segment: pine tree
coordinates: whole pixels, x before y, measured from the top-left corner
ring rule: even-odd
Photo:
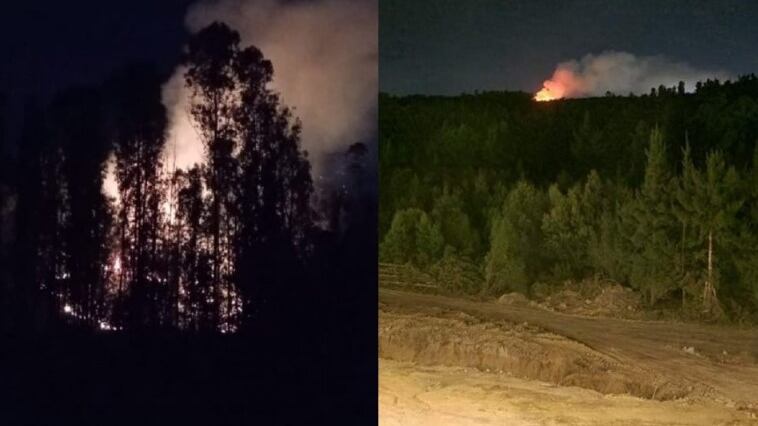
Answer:
[[[419,217],[416,226],[416,263],[423,268],[433,264],[440,259],[443,250],[445,246],[445,240],[439,225],[432,220],[428,215],[424,214]]]
[[[549,208],[547,197],[536,188],[528,183],[521,181],[510,192],[493,222],[490,240],[490,249],[486,258],[485,275],[487,291],[492,294],[500,293],[507,290],[528,294],[530,285],[544,273],[547,266],[547,260],[544,251],[544,237],[541,226],[543,216]]]
[[[739,255],[736,263],[740,274],[740,282],[744,295],[743,300],[751,300],[751,304],[754,308],[758,308],[758,144],[756,144],[753,155],[752,166],[746,180],[745,194],[747,198],[739,240],[740,246]]]
[[[629,259],[631,265],[630,272],[630,283],[642,292],[649,304],[653,304],[661,297],[678,287],[680,278],[676,267],[677,253],[677,240],[679,224],[674,213],[673,203],[675,199],[673,177],[666,156],[666,146],[663,140],[663,135],[656,127],[651,133],[643,184],[634,201],[626,211],[625,228],[631,251]]]
[[[607,182],[603,187],[602,194],[595,195],[599,209],[594,214],[596,228],[589,243],[589,254],[590,268],[593,273],[598,273],[610,279],[620,283],[629,283],[630,271],[630,259],[634,252],[630,244],[631,238],[635,224],[632,219],[631,211],[635,204],[634,194],[632,190],[624,185]]]
[[[381,262],[398,263],[404,263],[410,260],[412,251],[415,245],[415,220],[412,215],[421,215],[422,211],[416,209],[414,210],[403,210],[395,212],[389,230],[385,235],[379,249],[379,258]]]
[[[542,229],[545,235],[545,246],[552,258],[556,262],[553,273],[556,279],[579,278],[585,272],[587,261],[587,245],[589,238],[580,213],[581,199],[581,188],[577,185],[573,187],[564,195],[555,184],[548,189],[548,197],[550,201],[550,210],[544,217],[542,223]]]
[[[481,244],[480,237],[477,230],[473,227],[469,218],[464,210],[464,206],[460,195],[444,188],[442,194],[435,200],[431,215],[433,221],[439,225],[446,245],[450,246],[459,254],[476,260],[480,256],[481,248]]]
[[[495,221],[491,231],[490,244],[490,249],[487,255],[485,269],[486,292],[493,295],[507,291],[516,291],[528,295],[532,277],[528,275],[526,262],[523,257],[519,255],[516,247],[519,236],[513,224],[500,217]]]
[[[545,235],[545,247],[549,252],[553,262],[555,262],[554,271],[555,278],[562,279],[570,278],[579,279],[583,278],[591,272],[590,245],[599,238],[600,226],[600,220],[605,209],[602,183],[597,173],[593,169],[588,176],[584,186],[578,184],[573,187],[564,195],[556,185],[551,186],[548,192],[548,197],[550,201],[550,210],[544,217],[542,223],[542,229]]]
[[[734,167],[727,167],[722,154],[718,150],[707,155],[705,171],[700,171],[694,165],[687,149],[684,158],[681,183],[677,198],[681,215],[693,230],[701,249],[694,253],[700,268],[703,285],[703,309],[709,312],[718,307],[717,292],[721,267],[731,254],[730,250],[733,246],[738,213],[744,202],[740,189],[739,176]]]
[[[600,165],[607,164],[608,154],[608,145],[603,143],[603,134],[600,127],[593,125],[589,111],[585,111],[581,126],[577,129],[573,131],[573,139],[571,142],[571,151],[582,175],[589,172],[593,167],[596,168]]]

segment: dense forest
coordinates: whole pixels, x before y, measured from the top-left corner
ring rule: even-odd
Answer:
[[[535,102],[529,94],[518,92],[484,92],[453,97],[380,95],[380,261],[391,263],[408,263],[432,275],[452,292],[497,296],[513,290],[529,295],[536,286],[601,276],[638,290],[648,305],[665,304],[695,315],[718,316],[744,320],[758,311],[758,77],[750,75],[731,81],[710,80],[698,83],[695,93],[685,93],[683,85],[653,88],[649,94],[621,96],[608,92],[605,97]]]
[[[346,258],[362,256],[372,259],[371,217],[354,198],[372,196],[352,190],[370,181],[366,146],[358,143],[339,155],[339,162],[330,166],[332,183],[313,188],[310,160],[300,144],[301,124],[270,87],[274,72],[271,62],[254,46],[240,46],[240,36],[224,24],[215,23],[191,36],[183,57],[185,84],[192,94],[188,113],[205,149],[204,162],[184,171],[171,166],[168,143],[166,110],[161,101],[161,85],[167,78],[149,64],[133,64],[116,72],[100,86],[69,89],[45,104],[28,102],[15,152],[4,142],[0,188],[3,218],[0,287],[0,323],[2,330],[45,330],[65,324],[91,330],[139,330],[178,329],[197,332],[233,332],[284,316],[284,303],[299,306],[298,298],[314,294],[320,280],[345,281],[350,272],[375,270],[361,262],[351,271],[334,272]],[[115,196],[110,196],[102,189],[110,160],[117,188]],[[322,217],[338,216],[330,222]]]

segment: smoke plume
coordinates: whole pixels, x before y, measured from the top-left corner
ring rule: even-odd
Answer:
[[[294,108],[294,114],[302,120],[302,142],[317,173],[324,154],[346,149],[351,143],[371,137],[375,131],[378,82],[378,24],[376,0],[360,1],[341,0],[297,1],[267,0],[221,0],[200,2],[190,7],[186,17],[186,25],[193,33],[215,21],[222,21],[239,32],[242,46],[255,45],[274,65],[273,89],[280,93],[283,104]],[[163,101],[169,112],[169,129],[165,164],[183,168],[202,161],[203,148],[191,123],[188,108],[188,91],[184,88],[183,69],[179,66],[163,88]]]
[[[544,82],[543,88],[534,96],[537,101],[577,97],[600,96],[609,91],[620,95],[648,93],[653,88],[662,85],[669,87],[675,86],[682,80],[685,84],[685,91],[690,92],[694,90],[697,81],[704,81],[709,78],[728,79],[730,74],[722,70],[704,70],[695,68],[685,63],[673,61],[663,56],[638,56],[625,52],[608,51],[597,55],[588,54],[579,60],[571,60],[558,64],[551,79]]]

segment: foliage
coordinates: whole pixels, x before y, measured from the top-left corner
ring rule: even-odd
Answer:
[[[8,316],[14,318],[13,328],[52,325],[58,319],[97,330],[179,328],[199,332],[231,332],[245,329],[263,315],[273,316],[295,282],[306,282],[314,237],[319,236],[324,248],[338,238],[319,234],[313,225],[311,168],[306,154],[300,147],[300,123],[272,90],[273,66],[255,46],[239,47],[239,34],[217,22],[192,35],[183,59],[185,86],[190,92],[189,115],[205,148],[204,164],[185,170],[168,170],[163,161],[167,127],[166,112],[161,99],[162,75],[149,65],[139,64],[120,69],[100,87],[74,89],[59,94],[48,107],[28,106],[25,116],[18,161],[19,173],[13,188],[19,199],[15,211],[13,284],[2,286],[2,299],[19,301]],[[115,198],[104,195],[103,184],[110,157],[117,188]],[[422,224],[422,245],[435,244],[435,235]],[[345,238],[341,250],[360,245]],[[335,274],[335,265],[329,264],[318,271]],[[7,176],[3,175],[0,188],[4,190]]]
[[[452,252],[447,252],[442,259],[430,268],[430,272],[437,282],[445,289],[453,293],[464,294],[476,294],[481,290],[483,279],[478,265],[466,257],[460,256]]]
[[[442,253],[444,239],[439,226],[431,221],[428,215],[419,209],[406,209],[396,213],[390,230],[380,247],[380,260],[384,262],[403,263],[409,261],[417,266],[426,267],[438,260]]]
[[[380,95],[380,197],[379,230],[386,256],[394,241],[401,241],[403,232],[394,221],[398,213],[412,208],[417,218],[426,213],[439,227],[447,250],[478,265],[484,279],[479,290],[495,294],[507,291],[529,292],[534,281],[551,282],[600,275],[639,289],[648,305],[663,300],[680,300],[683,308],[699,307],[710,312],[709,291],[717,305],[735,313],[758,308],[758,189],[758,77],[749,74],[735,81],[698,83],[696,93],[684,93],[681,87],[659,87],[649,95],[534,102],[527,93],[489,92],[453,97]],[[394,262],[416,261],[418,255],[409,244],[407,252],[395,252]]]
[[[522,181],[518,183],[508,195],[494,222],[490,238],[491,248],[487,255],[485,266],[485,274],[488,292],[494,294],[510,290],[528,294],[530,285],[543,274],[547,259],[544,250],[544,238],[542,230],[542,216],[547,211],[548,203],[545,194],[530,184]]]
[[[666,147],[660,130],[656,128],[651,133],[649,147],[646,152],[647,162],[643,183],[629,207],[625,210],[627,222],[625,226],[630,247],[629,257],[630,267],[629,283],[642,292],[648,303],[652,304],[675,288],[681,269],[676,266],[677,238],[680,227],[674,214],[673,206],[675,185],[666,153]]]

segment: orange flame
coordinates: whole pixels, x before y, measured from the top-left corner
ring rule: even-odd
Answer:
[[[559,69],[554,72],[552,78],[543,82],[543,88],[533,97],[537,101],[550,101],[573,96],[581,89],[582,82],[571,69]]]
[[[566,90],[564,86],[561,83],[554,80],[548,80],[543,83],[543,88],[539,91],[538,91],[534,97],[534,100],[541,102],[555,100],[564,97]]]
[[[535,100],[539,102],[550,101],[556,99],[552,93],[546,88],[544,88],[539,91],[538,91],[534,97],[534,101]]]

